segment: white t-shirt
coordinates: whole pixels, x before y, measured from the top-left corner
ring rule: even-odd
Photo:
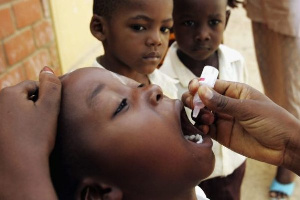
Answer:
[[[203,190],[198,186],[196,186],[195,189],[197,200],[209,200],[206,196]]]

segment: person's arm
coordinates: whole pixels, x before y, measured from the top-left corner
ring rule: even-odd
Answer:
[[[11,200],[19,199],[38,200],[42,199],[49,200],[57,199],[57,197],[51,181],[49,170],[49,156],[54,147],[56,133],[57,119],[59,111],[61,91],[61,84],[59,80],[49,68],[44,68],[40,75],[40,82],[26,81],[12,87],[5,88],[0,91],[0,185],[0,199]]]
[[[192,97],[197,91],[204,104],[210,109],[215,112],[215,123],[211,124],[209,133],[212,137],[225,146],[239,153],[251,158],[279,166],[279,164],[291,170],[300,175],[300,122],[291,114],[284,109],[273,102],[267,97],[253,88],[245,84],[218,80],[215,85],[214,90],[204,86],[200,86],[196,80],[191,82],[189,87],[190,93],[185,93],[182,99],[187,106],[192,108]]]

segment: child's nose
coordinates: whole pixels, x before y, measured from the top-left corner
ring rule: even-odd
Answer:
[[[162,43],[162,39],[160,33],[156,31],[154,31],[150,33],[148,39],[147,37],[147,41],[146,42],[147,46],[160,46]]]
[[[203,25],[204,26],[199,26],[196,32],[196,37],[194,38],[198,41],[206,41],[210,40],[210,36],[209,29],[207,26]]]
[[[161,88],[157,85],[151,85],[147,87],[147,91],[148,97],[150,104],[155,106],[158,105],[163,98],[163,93]]]

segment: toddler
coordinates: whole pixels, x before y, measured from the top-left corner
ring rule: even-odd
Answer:
[[[182,200],[207,199],[197,185],[212,172],[214,165],[214,155],[212,151],[212,142],[209,136],[204,135],[190,123],[184,111],[182,102],[178,100],[172,100],[164,96],[159,86],[153,85],[146,86],[125,77],[118,76],[106,70],[97,68],[82,68],[62,77],[62,97],[56,145],[51,161],[51,168],[54,185],[60,199],[100,199],[161,200]]]
[[[173,0],[94,0],[93,15],[90,25],[90,29],[95,38],[102,42],[104,49],[104,55],[99,56],[92,66],[105,68],[118,74],[123,75],[145,85],[152,83],[160,85],[166,95],[171,98],[177,98],[177,89],[175,85],[176,81],[167,76],[156,69],[167,51],[169,39],[170,31],[173,25],[172,11],[173,9]]]
[[[218,0],[174,0],[174,9],[173,13],[174,25],[174,30],[176,41],[171,45],[160,70],[180,82],[177,85],[179,98],[187,90],[190,80],[201,75],[204,66],[209,65],[219,69],[219,79],[240,82],[246,82],[246,71],[243,58],[240,53],[226,46],[221,44],[223,37],[223,33],[229,18],[230,12],[226,6],[236,6],[236,1]],[[245,157],[233,152],[225,147],[214,141],[213,150],[215,154],[216,158],[215,170],[211,175],[208,180],[202,182],[201,187],[210,199],[227,200],[235,200],[240,198],[240,189],[244,174],[245,168]],[[191,110],[187,108],[188,116],[191,116]],[[217,187],[219,192],[214,192]]]

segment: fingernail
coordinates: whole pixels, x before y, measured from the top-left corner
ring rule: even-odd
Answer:
[[[53,70],[50,68],[46,66],[41,70],[40,74],[41,73],[45,73],[54,74]]]
[[[196,83],[197,84],[199,85],[199,82],[196,77],[195,79],[193,79],[189,82],[188,87],[188,89],[190,92],[192,88],[191,88],[193,84],[194,88]]]
[[[209,100],[212,99],[213,95],[212,89],[206,86],[202,86],[202,90],[204,94],[204,97]]]

